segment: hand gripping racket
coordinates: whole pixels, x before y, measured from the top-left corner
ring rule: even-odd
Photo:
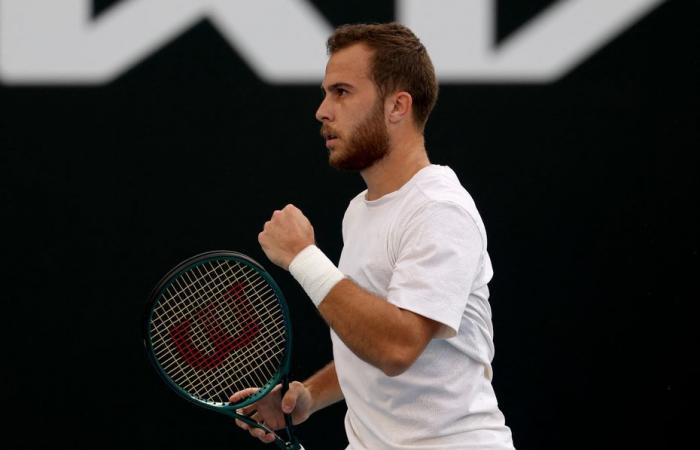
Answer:
[[[261,265],[243,254],[227,251],[213,251],[197,255],[184,261],[174,268],[157,284],[150,297],[144,322],[144,340],[149,358],[166,384],[181,396],[197,405],[240,420],[249,425],[273,433],[268,427],[246,415],[237,414],[236,410],[256,402],[269,393],[278,383],[282,383],[282,397],[287,390],[292,338],[288,309],[278,286]],[[275,433],[275,442],[281,449],[290,450],[302,449],[295,436],[290,415],[285,414],[287,441]],[[259,387],[258,391],[238,403],[231,404],[228,399],[233,393],[251,387]]]

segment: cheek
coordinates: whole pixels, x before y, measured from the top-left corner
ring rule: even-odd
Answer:
[[[347,131],[352,132],[356,132],[361,125],[366,122],[369,115],[367,111],[363,111],[359,114],[355,111],[353,111],[354,114],[349,115],[345,119],[344,123],[344,127]]]
[[[340,118],[346,123],[351,124],[360,122],[367,114],[371,109],[371,107],[364,105],[364,103],[351,99],[343,102],[339,102],[336,107],[336,111],[339,118]]]

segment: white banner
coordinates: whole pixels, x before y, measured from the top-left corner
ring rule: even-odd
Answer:
[[[332,31],[330,23],[306,0],[122,0],[95,19],[91,18],[92,0],[0,0],[0,82],[11,85],[103,84],[113,80],[203,20],[209,20],[262,80],[273,84],[320,83],[326,61],[325,40]],[[432,57],[441,82],[458,83],[482,82],[519,83],[549,83],[562,77],[665,0],[561,0],[539,14],[510,36],[499,46],[495,45],[495,0],[397,0],[397,20],[412,28],[425,44]]]

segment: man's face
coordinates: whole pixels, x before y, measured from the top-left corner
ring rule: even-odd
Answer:
[[[370,63],[372,52],[362,44],[356,44],[333,53],[329,60],[322,86],[325,96],[316,114],[316,118],[322,122],[321,133],[329,150],[329,165],[340,169],[360,171],[369,167],[386,155],[389,149],[389,138],[384,115],[384,105],[370,76]]]

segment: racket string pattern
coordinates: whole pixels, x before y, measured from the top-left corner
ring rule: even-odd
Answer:
[[[163,289],[152,311],[149,332],[153,354],[163,373],[184,390],[197,399],[212,404],[227,404],[230,394],[249,387],[261,387],[269,382],[279,370],[287,348],[286,318],[275,292],[260,274],[248,265],[235,260],[218,259],[203,262],[188,268]]]

